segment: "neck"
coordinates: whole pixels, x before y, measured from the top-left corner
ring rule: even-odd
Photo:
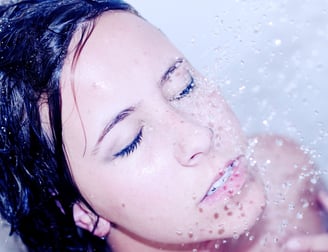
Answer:
[[[116,229],[112,229],[108,239],[108,241],[111,246],[113,252],[128,252],[132,251],[155,252],[188,252],[192,251],[203,252],[223,252],[222,241],[211,241],[198,243],[186,244],[166,244],[147,241],[140,238],[133,237],[125,232],[121,230]]]

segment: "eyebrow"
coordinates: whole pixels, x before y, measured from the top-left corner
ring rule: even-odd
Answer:
[[[184,62],[184,59],[182,58],[177,58],[175,62],[167,69],[161,78],[160,82],[160,86],[163,86],[165,82],[169,79],[170,75],[180,66],[180,64]]]
[[[125,109],[120,112],[111,120],[107,123],[102,131],[92,152],[95,155],[98,150],[98,148],[101,143],[105,137],[118,123],[123,121],[126,118],[132,113],[134,112],[136,108],[135,106],[132,106]]]

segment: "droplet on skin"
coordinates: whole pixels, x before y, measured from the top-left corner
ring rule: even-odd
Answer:
[[[317,179],[315,178],[311,178],[310,182],[313,184],[317,184]]]
[[[182,232],[180,231],[176,231],[176,233],[178,236],[182,236]]]
[[[300,220],[303,219],[303,213],[299,212],[298,212],[296,216],[296,218]]]
[[[233,234],[233,239],[235,240],[239,239],[239,235],[236,233]]]
[[[292,203],[290,203],[288,207],[290,211],[291,211],[295,209],[295,205]]]
[[[193,234],[194,233],[190,232],[189,231],[188,236],[191,240],[193,238]]]

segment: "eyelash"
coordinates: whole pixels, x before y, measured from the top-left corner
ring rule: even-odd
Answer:
[[[185,89],[181,91],[181,93],[174,99],[179,100],[191,93],[193,90],[194,92],[195,84],[196,86],[195,82],[194,77],[190,76],[190,78],[191,78],[189,83]]]
[[[135,151],[141,142],[143,138],[143,127],[142,127],[137,135],[133,141],[128,145],[120,151],[118,153],[114,154],[114,157],[124,157],[128,156]]]
[[[190,94],[194,89],[196,84],[195,85],[194,78],[191,76],[190,75],[191,79],[189,83],[184,90],[183,90],[176,96],[171,100],[179,100]]]

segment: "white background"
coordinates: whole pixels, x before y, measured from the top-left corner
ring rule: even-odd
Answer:
[[[219,84],[243,124],[246,131],[251,134],[255,132],[274,132],[293,137],[306,149],[325,173],[328,160],[328,114],[327,110],[328,96],[328,0],[272,0],[268,1],[258,0],[205,0],[201,1],[181,0],[150,1],[139,0],[130,1],[146,19],[161,29],[197,68]],[[6,242],[7,238],[0,238],[0,251],[15,251],[10,242]]]

